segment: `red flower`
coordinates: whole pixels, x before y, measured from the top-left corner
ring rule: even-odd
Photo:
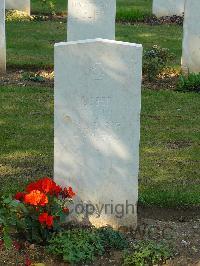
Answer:
[[[25,195],[24,200],[25,203],[28,204],[36,206],[44,206],[48,203],[48,199],[46,195],[40,191],[38,190],[34,190],[32,191],[28,194]]]
[[[49,228],[53,226],[53,216],[51,216],[49,215],[46,220],[46,224]]]
[[[54,190],[53,191],[56,196],[57,196],[62,192],[62,188],[60,186],[56,185],[55,187],[54,185]]]
[[[49,228],[53,226],[53,216],[49,215],[47,214],[49,213],[43,213],[39,215],[38,219],[41,224],[46,224]]]
[[[45,178],[39,180],[40,185],[40,189],[41,188],[43,192],[47,193],[52,192],[53,189],[56,184],[55,183],[53,180],[47,177],[43,177]]]
[[[18,241],[14,240],[16,241],[13,241],[13,245],[16,250],[19,251],[21,249],[21,245]]]
[[[70,210],[66,207],[65,208],[64,207],[62,211],[64,212],[62,213],[68,213],[69,211]]]
[[[15,194],[14,199],[17,200],[22,201],[23,200],[26,193],[22,192],[19,192]]]
[[[32,263],[28,255],[26,255],[25,260],[25,266],[31,266]]]
[[[64,188],[63,192],[63,196],[66,198],[71,198],[75,196],[77,194],[73,191],[72,187],[67,187],[69,188]]]
[[[40,223],[43,224],[41,223],[45,223],[48,216],[48,213],[43,213],[41,214],[40,214],[38,218]]]
[[[55,195],[53,194],[58,195],[62,190],[62,188],[60,186],[56,185],[56,184],[51,178],[45,177],[43,179],[39,180],[40,185],[40,189],[41,188],[43,192],[48,193],[51,195]]]
[[[26,191],[30,192],[34,190],[38,190],[47,194],[48,192],[50,195],[54,195],[55,193],[56,197],[62,190],[60,186],[56,185],[56,184],[52,179],[48,177],[45,177],[35,182],[31,183],[27,186]]]
[[[30,183],[26,188],[26,191],[30,193],[31,191],[35,190],[39,190],[39,186],[38,182],[34,182]]]

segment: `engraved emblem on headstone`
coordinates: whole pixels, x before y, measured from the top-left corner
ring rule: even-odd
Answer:
[[[89,71],[91,75],[94,80],[102,80],[104,76],[103,67],[102,69],[102,64],[99,62],[98,62],[94,64],[90,67]]]

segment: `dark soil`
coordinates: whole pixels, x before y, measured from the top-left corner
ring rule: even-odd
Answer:
[[[33,71],[27,70],[8,70],[6,74],[2,75],[0,75],[0,86],[4,85],[8,85],[23,86],[23,87],[28,86],[33,86],[48,87],[53,88],[54,84],[54,77],[53,70],[49,69],[51,70],[31,70]],[[177,83],[178,79],[178,73],[174,73],[170,75],[163,75],[155,80],[151,81],[153,82],[148,81],[144,76],[143,81],[143,87],[147,89],[155,90],[164,89],[171,90],[175,90],[176,88]],[[42,81],[38,81],[38,79],[33,77],[34,75],[38,75],[42,77]]]
[[[147,24],[153,26],[165,24],[174,24],[182,26],[183,25],[184,17],[185,16],[176,16],[178,15],[170,16],[165,16],[158,18],[156,16],[152,15],[153,16],[148,16],[142,19],[141,18],[137,20],[138,19],[132,19],[134,20],[128,19],[123,19],[121,20],[117,19],[116,22],[120,24],[125,24],[132,25],[138,23],[142,23]]]
[[[146,79],[143,80],[143,87],[147,89],[156,90],[164,89],[167,90],[176,90],[178,79],[178,77],[176,76],[172,77],[166,77],[157,79],[151,82]]]
[[[200,208],[175,209],[171,209],[154,207],[144,207],[140,206],[138,209],[138,228],[136,232],[129,233],[129,237],[134,241],[135,239],[140,240],[148,239],[153,240],[157,242],[165,240],[169,245],[173,247],[175,251],[175,255],[173,259],[169,261],[166,265],[181,266],[191,266],[193,265],[200,266]],[[121,266],[122,252],[112,252],[109,256],[103,257],[93,264],[94,266],[99,265],[111,265]]]
[[[173,16],[165,16],[158,18],[155,16],[149,17],[144,19],[144,23],[146,23],[152,25],[170,24],[172,24],[183,25],[184,17],[185,16],[179,16],[175,15]]]
[[[6,85],[5,86],[11,85],[24,87],[28,86],[33,86],[48,87],[52,88],[54,83],[53,74],[53,70],[36,70],[32,71],[28,70],[7,70],[6,74],[0,75],[0,86]],[[34,77],[37,76],[41,77],[41,81]]]
[[[181,26],[183,25],[184,17],[184,13],[183,16],[179,16],[175,15],[171,16],[164,16],[159,18],[154,15],[144,16],[146,17],[134,18],[126,18],[126,16],[125,15],[124,19],[118,19],[116,16],[116,23],[123,24],[128,24],[143,23],[154,26],[156,25],[167,24],[176,24]],[[31,20],[38,21],[50,21],[48,20],[55,21],[63,21],[63,22],[67,20],[67,15],[66,13],[48,14],[36,14],[36,13],[30,17]]]
[[[131,242],[138,240],[147,239],[159,242],[164,240],[175,249],[175,257],[165,265],[184,266],[194,265],[199,266],[200,264],[200,208],[174,209],[170,209],[154,207],[147,207],[139,206],[138,211],[138,227],[136,231],[132,232],[126,232],[127,235]],[[67,263],[63,263],[56,258],[45,252],[45,248],[43,247],[27,243],[21,243],[22,249],[17,252],[15,247],[13,250],[5,250],[4,248],[0,248],[0,265],[26,265],[25,262],[30,259],[34,263],[44,263],[45,266],[67,266]],[[91,266],[115,266],[121,266],[123,253],[117,251],[113,251],[97,259]]]

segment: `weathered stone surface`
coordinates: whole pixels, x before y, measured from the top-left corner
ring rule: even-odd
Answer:
[[[187,73],[190,72],[194,72],[199,73],[200,71],[200,1],[198,0],[187,0],[186,3],[185,8],[184,29],[183,47],[182,64],[182,68],[183,72]]]
[[[136,208],[138,196],[139,141],[140,137],[141,78],[142,60],[142,45],[99,39],[55,44],[55,139],[54,172],[56,182],[62,185],[71,185],[77,193],[80,201],[84,201],[84,207],[88,204],[97,205],[103,209],[99,218],[96,206],[97,213],[89,215],[90,222],[97,226],[109,224],[114,227],[127,226],[135,226],[137,215]],[[124,207],[124,213],[121,218],[116,218],[119,214]],[[126,204],[133,204],[134,209]],[[105,204],[110,204],[110,207],[105,207]]]
[[[116,4],[116,0],[68,0],[68,24],[67,37],[68,41],[72,41],[88,39],[100,38],[111,39],[115,40],[115,24]]]
[[[183,15],[184,10],[185,0],[153,0],[153,14],[157,16],[157,17],[168,16],[179,15]]]
[[[5,0],[1,0],[0,3],[0,72],[2,73],[6,71],[6,46],[5,29]]]
[[[17,10],[25,12],[30,15],[30,0],[5,0],[6,4],[6,9],[9,9],[7,10],[12,9]]]

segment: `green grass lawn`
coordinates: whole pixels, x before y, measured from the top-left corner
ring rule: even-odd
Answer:
[[[0,190],[12,191],[16,189],[16,184],[20,184],[24,182],[26,178],[34,177],[40,175],[52,175],[53,163],[53,93],[52,89],[46,88],[39,89],[36,87],[32,88],[10,87],[3,86],[5,87],[0,87],[0,96],[2,104],[0,110],[0,141],[1,145],[0,160]]]
[[[141,133],[140,182],[140,202],[164,206],[200,205],[200,173],[198,170],[199,146],[200,142],[198,137],[198,133],[200,122],[200,117],[198,114],[200,95],[193,93],[185,93],[166,91],[158,91],[144,90],[142,94],[142,113],[141,118],[142,122]],[[48,88],[28,87],[7,87],[5,86],[0,88],[0,92],[2,104],[0,111],[0,123],[1,127],[0,136],[1,149],[0,156],[1,165],[0,178],[0,191],[14,191],[24,182],[31,177],[46,175],[53,176],[53,90]]]
[[[13,68],[49,68],[49,67],[53,68],[53,51],[55,42],[58,42],[66,40],[66,24],[61,22],[57,22],[52,22],[7,22],[6,26],[7,38],[7,66]]]
[[[119,15],[124,14],[125,16],[128,14],[130,15],[132,12],[132,17],[135,17],[144,14],[151,14],[152,0],[117,0],[117,11]],[[51,9],[50,8],[48,4],[42,4],[42,0],[31,0],[31,10],[32,14],[49,14]],[[54,9],[57,14],[66,14],[67,12],[67,0],[58,0],[60,1],[55,1]]]
[[[199,163],[200,153],[199,149],[200,141],[199,137],[200,123],[199,109],[200,95],[193,93],[184,93],[168,91],[161,91],[153,92],[149,90],[143,91],[142,109],[141,146],[141,169],[140,176],[141,180],[140,187],[140,201],[147,204],[152,204],[171,207],[176,206],[200,204],[200,174]]]
[[[17,68],[53,68],[53,49],[54,43],[66,40],[67,36],[66,23],[55,21],[47,21],[43,22],[7,22],[6,28],[7,30],[7,61],[8,67]],[[175,25],[169,25],[151,26],[142,24],[132,25],[126,25],[116,24],[116,38],[117,40],[141,43],[144,45],[144,49],[153,45],[158,44],[162,47],[169,48],[175,55],[174,65],[180,65],[182,45],[182,27]]]
[[[190,93],[184,93],[160,90],[159,91],[143,90],[142,97],[140,164],[140,203],[164,206],[200,205],[200,174],[198,162],[200,141],[198,135],[200,121],[199,108],[200,94]],[[36,86],[32,87],[8,86],[0,87],[1,108],[0,115],[0,193],[14,191],[30,178],[37,176],[48,175],[53,176],[53,89]],[[66,23],[62,21],[54,21],[23,22],[7,22],[6,26],[7,34],[7,61],[8,69],[53,69],[53,49],[54,43],[66,40]],[[182,39],[182,27],[177,25],[168,25],[152,26],[138,23],[133,25],[116,24],[116,40],[142,43],[145,49],[156,44],[169,49],[176,55],[172,63],[174,67],[180,67]],[[132,17],[151,13],[151,0],[117,0],[118,19],[122,15],[123,17],[131,15]],[[49,9],[42,6],[41,1],[32,0],[32,13],[38,13],[49,14]],[[56,1],[56,13],[66,13],[66,0]]]

